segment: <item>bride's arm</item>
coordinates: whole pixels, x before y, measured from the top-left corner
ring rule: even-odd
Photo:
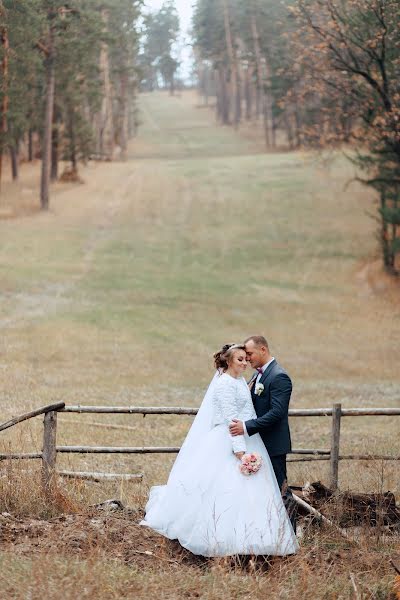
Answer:
[[[237,398],[237,387],[235,381],[225,378],[219,381],[216,390],[216,396],[218,407],[225,423],[228,428],[233,419],[238,419]],[[230,435],[232,443],[232,451],[235,453],[242,452],[246,452],[246,443],[244,434],[235,436]]]

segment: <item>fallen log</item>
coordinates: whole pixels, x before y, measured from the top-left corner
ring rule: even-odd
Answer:
[[[315,517],[323,523],[335,530],[339,532],[344,538],[349,539],[349,536],[347,532],[322,514],[321,512],[316,509],[304,500],[295,494],[293,494],[293,498],[298,505],[302,511],[300,512],[305,512]]]
[[[58,475],[63,477],[75,479],[79,479],[93,481],[98,482],[108,480],[124,480],[128,481],[137,480],[143,480],[143,474],[128,474],[114,473],[92,472],[88,472],[68,471],[64,470],[62,471],[57,471]]]
[[[350,527],[358,525],[369,525],[374,527],[379,525],[383,525],[400,530],[400,508],[396,506],[396,500],[394,494],[389,491],[382,493],[357,493],[348,491],[342,492],[335,492],[323,484],[319,480],[304,487],[300,493],[305,500],[316,509],[331,517],[342,527]],[[292,488],[297,490],[300,488],[296,487]]]
[[[391,558],[389,561],[389,562],[394,569],[395,569],[396,573],[400,576],[400,567],[397,566]]]

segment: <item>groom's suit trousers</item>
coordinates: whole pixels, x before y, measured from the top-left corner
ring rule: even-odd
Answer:
[[[282,493],[282,488],[287,479],[286,456],[286,454],[282,455],[270,456],[271,463],[278,483],[279,488]]]

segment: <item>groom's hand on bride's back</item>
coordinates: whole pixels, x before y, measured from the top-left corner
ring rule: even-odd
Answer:
[[[231,435],[235,436],[244,434],[244,429],[242,421],[241,421],[237,419],[233,419],[232,423],[229,426],[229,430]]]

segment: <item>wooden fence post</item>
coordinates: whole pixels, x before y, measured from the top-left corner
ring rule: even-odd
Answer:
[[[332,419],[331,442],[330,467],[330,487],[333,491],[338,489],[339,454],[340,442],[341,407],[341,403],[335,403],[332,408]]]
[[[50,411],[45,413],[44,420],[43,450],[42,459],[42,482],[45,491],[48,491],[52,483],[54,477],[56,462],[56,443],[57,421],[57,411]]]

